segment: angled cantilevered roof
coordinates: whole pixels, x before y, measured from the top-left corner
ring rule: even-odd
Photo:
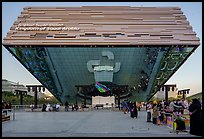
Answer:
[[[47,45],[48,47],[52,45],[67,45],[71,46],[76,45],[184,45],[199,46],[199,40],[189,24],[186,17],[179,7],[140,7],[118,6],[83,6],[81,7],[25,7],[18,19],[14,23],[4,40],[4,45]]]

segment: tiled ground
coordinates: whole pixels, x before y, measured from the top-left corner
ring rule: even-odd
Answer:
[[[170,129],[165,125],[155,125],[146,122],[146,111],[139,111],[139,115],[137,119],[132,119],[128,114],[124,114],[120,111],[103,110],[101,109],[99,110],[88,111],[82,112],[50,112],[16,112],[15,116],[15,120],[13,120],[2,123],[2,137],[53,137],[51,136],[58,137],[81,136],[85,137],[86,136],[94,137],[101,136],[108,136],[112,137],[117,136],[117,137],[128,136],[133,137],[131,136],[140,137],[138,136],[145,137],[177,137],[196,137],[188,133],[180,133],[178,134],[174,133],[170,133],[171,129]]]

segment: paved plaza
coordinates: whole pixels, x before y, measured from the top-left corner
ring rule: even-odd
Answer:
[[[132,137],[196,137],[196,136],[183,132],[178,134],[169,132],[172,130],[165,125],[155,125],[146,122],[146,111],[139,111],[138,119],[132,119],[128,114],[124,114],[120,111],[105,110],[99,109],[101,110],[96,110],[80,112],[81,111],[57,112],[15,112],[15,120],[6,121],[2,123],[2,137],[70,137],[74,136],[87,137]]]

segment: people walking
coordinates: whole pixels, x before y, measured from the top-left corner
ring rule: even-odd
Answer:
[[[123,113],[126,114],[127,114],[128,110],[127,106],[128,108],[127,103],[124,99],[123,104]]]
[[[46,112],[46,106],[47,108],[46,104],[43,104],[42,108],[42,112]]]
[[[65,111],[70,111],[68,110],[69,106],[69,105],[67,101],[65,103]]]
[[[74,103],[73,105],[72,103],[72,111],[74,111],[75,107]]]
[[[138,115],[138,111],[136,102],[134,102],[133,105],[133,110],[134,116],[136,119]]]
[[[151,101],[146,105],[147,113],[147,122],[152,122],[151,119],[151,115],[152,105],[152,101]]]
[[[56,105],[56,111],[59,111],[60,109],[60,104],[58,102]]]
[[[78,111],[78,107],[79,108],[77,104],[75,104],[75,107],[74,107],[76,111]]]
[[[32,113],[34,110],[34,105],[33,102],[30,106]]]

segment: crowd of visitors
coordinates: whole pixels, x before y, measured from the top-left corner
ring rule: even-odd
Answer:
[[[201,102],[197,99],[193,99],[192,101],[188,102],[187,100],[181,99],[176,99],[172,101],[161,101],[155,102],[157,101],[151,101],[145,104],[146,105],[147,117],[147,122],[151,122],[154,124],[158,125],[166,123],[166,120],[164,120],[164,116],[170,115],[172,116],[173,114],[174,118],[174,122],[176,122],[176,130],[178,130],[185,131],[186,127],[185,128],[185,123],[183,117],[183,115],[190,115],[190,133],[194,135],[201,135],[202,123],[202,115]]]
[[[61,106],[58,102],[56,105],[51,106],[51,104],[47,103],[48,104],[43,104],[42,108],[42,112],[46,112],[55,111],[59,111],[59,110]]]
[[[61,107],[61,106],[58,102],[56,105],[52,105],[52,107],[48,102],[47,104],[43,104],[42,108],[42,112],[57,111],[59,111]],[[79,111],[84,111],[85,105],[82,103],[79,107],[78,104],[72,104],[71,107],[72,111],[78,111],[79,108],[81,110]],[[67,102],[65,102],[64,107],[64,111],[67,112],[69,111],[69,106],[71,105]]]

